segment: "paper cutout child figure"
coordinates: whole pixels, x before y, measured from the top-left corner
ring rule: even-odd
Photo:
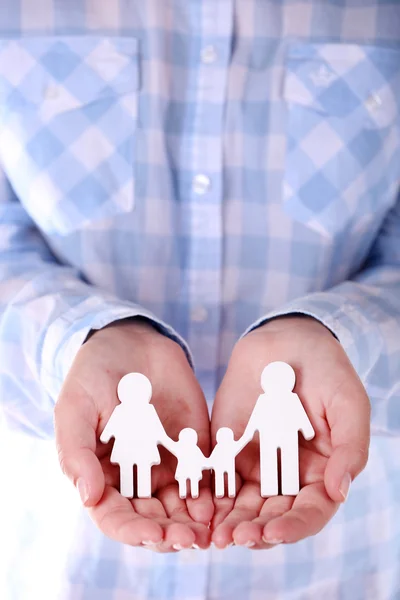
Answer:
[[[271,363],[264,368],[261,378],[261,384],[264,392],[258,399],[242,438],[245,445],[253,438],[255,432],[259,431],[260,445],[260,464],[261,496],[265,497],[278,495],[278,468],[277,449],[281,449],[281,493],[285,495],[296,495],[299,491],[299,471],[298,430],[302,433],[306,440],[312,439],[316,434],[298,396],[292,391],[295,385],[295,373],[292,367],[286,363],[280,361]]]
[[[208,460],[197,445],[198,439],[197,432],[191,428],[184,428],[179,434],[179,440],[176,442],[171,440],[168,449],[172,453],[177,457],[178,461],[175,477],[179,485],[179,496],[184,500],[187,496],[187,484],[189,480],[190,494],[192,498],[198,498],[199,494],[199,483],[203,476],[203,470],[208,469]]]
[[[157,445],[161,444],[168,448],[172,441],[167,435],[154,406],[150,404],[152,393],[152,386],[147,377],[139,373],[130,373],[122,377],[118,385],[117,392],[121,404],[116,407],[100,437],[101,442],[106,443],[114,436],[115,440],[110,459],[111,463],[120,465],[120,491],[122,496],[133,499],[135,491],[134,487],[133,466],[137,466],[137,497],[142,498],[151,498],[151,467],[160,463],[160,455]]]
[[[216,439],[217,443],[212,452],[208,460],[210,468],[214,471],[215,491],[215,497],[222,498],[225,494],[225,488],[224,475],[227,474],[228,492],[228,497],[233,498],[236,494],[236,480],[235,459],[237,455],[244,448],[245,444],[241,439],[235,442],[233,432],[230,428],[222,427],[216,432]]]

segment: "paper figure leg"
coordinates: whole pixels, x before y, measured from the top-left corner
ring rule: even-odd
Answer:
[[[260,449],[260,469],[261,491],[261,496],[264,497],[274,496],[278,495],[278,473],[277,450],[276,445],[271,445],[264,442]]]
[[[227,473],[228,483],[228,496],[233,499],[236,495],[236,483],[235,472],[235,468],[232,469],[234,470],[230,469]]]
[[[215,497],[220,498],[224,497],[225,493],[224,478],[224,472],[222,471],[215,471],[214,473],[215,477],[214,482],[215,480]]]
[[[281,450],[281,486],[283,495],[297,495],[299,492],[299,463],[298,440],[296,435],[294,443],[285,444]]]
[[[187,479],[182,477],[178,479],[179,489],[179,497],[182,499],[186,499],[187,495]]]
[[[151,466],[145,465],[137,465],[137,480],[138,494],[138,498],[151,498]]]
[[[194,498],[198,498],[199,496],[199,480],[197,479],[192,478],[191,480],[190,478],[190,485],[191,497]]]
[[[123,497],[130,498],[134,498],[134,489],[133,470],[133,466],[130,462],[125,464],[120,464],[120,492]]]

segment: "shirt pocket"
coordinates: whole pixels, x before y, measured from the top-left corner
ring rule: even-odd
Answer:
[[[323,235],[332,236],[345,233],[362,233],[374,223],[377,228],[390,205],[395,202],[395,191],[400,175],[399,147],[400,50],[390,48],[340,44],[297,44],[289,46],[283,92],[288,112],[287,147],[284,181],[284,206],[294,218]]]
[[[47,233],[67,234],[95,222],[133,210],[135,181],[134,173],[139,81],[139,51],[137,38],[72,37],[12,39],[0,42],[0,154],[5,170],[21,201],[37,224]]]

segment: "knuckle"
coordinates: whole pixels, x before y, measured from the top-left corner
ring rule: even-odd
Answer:
[[[61,445],[57,445],[57,455],[60,468],[63,474],[70,479],[75,483],[74,479],[71,473],[70,466],[70,462],[68,458],[68,456],[65,452],[60,446]]]
[[[57,447],[57,454],[59,465],[62,471],[66,476],[67,473],[67,467],[65,455],[63,451],[60,447]]]
[[[360,446],[356,446],[349,447],[349,452],[351,456],[351,463],[354,465],[355,475],[356,476],[364,470],[368,462],[369,456],[369,448],[367,444]]]

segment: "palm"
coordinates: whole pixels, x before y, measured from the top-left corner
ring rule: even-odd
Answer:
[[[304,507],[315,505],[315,509],[308,509],[313,522],[313,534],[322,528],[328,518],[332,517],[338,506],[327,495],[324,484],[324,474],[329,455],[330,435],[322,428],[317,430],[315,440],[307,441],[299,434],[300,493],[297,497],[287,496],[279,496],[264,498],[260,497],[260,469],[258,436],[237,456],[236,465],[239,492],[234,500],[217,501],[214,522],[215,532],[213,538],[217,544],[224,546],[233,539],[238,544],[250,545],[255,548],[267,547],[268,543],[263,541],[264,529],[280,516],[287,515],[285,520],[274,524],[272,539],[290,541],[295,541],[303,536],[306,524],[301,518],[304,512]],[[324,505],[324,519],[319,511],[320,504]]]
[[[300,493],[296,496],[279,496],[264,498],[260,497],[260,479],[258,434],[252,440],[236,459],[239,492],[234,500],[223,499],[217,502],[213,525],[213,541],[222,548],[231,542],[256,548],[268,547],[269,542],[294,542],[318,532],[330,519],[338,508],[340,498],[331,491],[336,489],[335,474],[338,469],[328,463],[346,433],[346,425],[338,425],[338,415],[343,405],[343,399],[359,397],[364,410],[360,414],[360,420],[367,422],[369,417],[368,400],[360,384],[354,377],[353,372],[341,348],[329,332],[314,330],[314,323],[307,330],[307,341],[300,334],[305,326],[301,323],[298,339],[281,331],[279,337],[261,329],[248,336],[233,356],[227,373],[216,398],[212,418],[212,435],[223,425],[232,427],[237,438],[242,436],[260,390],[259,378],[263,367],[273,360],[283,360],[293,365],[298,375],[296,388],[316,433],[314,440],[307,441],[299,434]],[[323,339],[325,351],[315,352],[315,344],[319,342],[318,335]],[[334,462],[342,460],[340,456]]]
[[[99,523],[100,518],[102,530],[107,529],[107,518],[111,519],[109,535],[115,538],[116,516],[120,512],[120,526],[128,528],[135,521],[135,532],[137,537],[130,540],[132,544],[159,539],[163,529],[165,534],[163,543],[158,547],[160,551],[168,551],[175,545],[189,548],[194,542],[201,547],[207,547],[209,540],[208,523],[211,517],[211,499],[209,490],[203,487],[199,500],[182,500],[179,496],[177,482],[175,478],[176,460],[166,449],[160,447],[161,464],[152,467],[152,498],[127,500],[117,492],[120,484],[119,466],[111,464],[110,457],[113,441],[106,446],[97,443],[96,454],[100,461],[105,476],[107,501],[102,507],[102,501],[95,507],[91,509],[95,521]],[[179,404],[180,411],[173,411],[173,399],[164,398],[153,398],[152,402],[155,406],[162,422],[169,423],[169,435],[175,439],[180,430],[187,426],[187,414],[192,414],[198,428],[201,427],[206,431],[209,427],[208,417],[201,425],[202,413],[193,403],[183,399]],[[104,520],[103,511],[107,513]]]
[[[158,334],[160,350],[152,344],[152,359],[148,360],[147,352],[141,352],[140,357],[133,351],[132,332],[115,337],[115,332],[106,330],[95,335],[81,349],[80,353],[67,378],[56,412],[57,445],[67,454],[71,427],[75,428],[74,440],[84,440],[87,478],[91,478],[95,500],[89,509],[92,519],[105,534],[114,539],[132,545],[154,543],[159,551],[169,551],[174,547],[190,547],[194,544],[206,548],[209,542],[208,524],[212,516],[213,506],[210,490],[203,486],[199,499],[184,501],[179,496],[175,475],[176,459],[164,449],[160,447],[161,464],[152,468],[152,499],[128,499],[119,494],[120,475],[118,466],[110,463],[113,439],[106,445],[99,442],[99,437],[118,402],[116,391],[120,377],[125,373],[136,371],[146,374],[153,383],[152,401],[168,435],[176,440],[181,429],[192,426],[199,433],[199,446],[207,453],[209,448],[209,420],[205,400],[185,357],[176,344]],[[142,349],[147,340],[141,332]],[[81,432],[76,430],[80,423]]]

